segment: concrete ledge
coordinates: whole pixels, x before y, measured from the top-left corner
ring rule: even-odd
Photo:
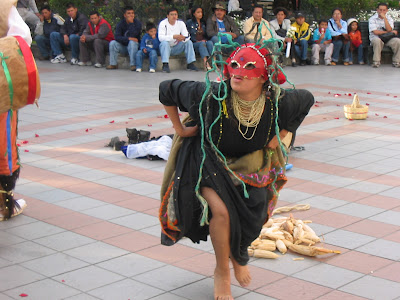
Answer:
[[[169,65],[171,70],[186,70],[187,64],[186,58],[183,54],[176,56],[171,56],[170,58]],[[129,57],[128,56],[118,55],[118,69],[130,69]],[[203,59],[197,56],[195,64],[200,71],[204,69]],[[33,54],[35,58],[40,58],[40,53],[39,48],[34,44],[31,48]],[[149,60],[144,58],[142,70],[146,71],[149,70]],[[162,64],[160,56],[157,63],[156,71],[162,71]],[[71,58],[71,51],[67,49],[64,53],[69,62]],[[91,60],[94,65],[95,62],[95,56],[94,52],[91,52]],[[109,54],[106,57],[106,65],[109,65]]]

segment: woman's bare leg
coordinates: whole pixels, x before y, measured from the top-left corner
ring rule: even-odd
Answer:
[[[230,244],[230,222],[228,210],[223,202],[216,192],[212,188],[204,187],[201,191],[202,195],[206,200],[212,213],[212,217],[210,221],[209,230],[216,258],[216,266],[214,274],[214,300],[233,300],[231,289],[230,270],[229,266]]]

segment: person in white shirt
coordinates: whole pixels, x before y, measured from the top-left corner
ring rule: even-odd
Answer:
[[[178,12],[176,8],[170,8],[167,12],[167,18],[163,20],[159,23],[158,33],[158,37],[160,42],[160,49],[161,57],[163,65],[162,70],[163,72],[170,73],[169,64],[169,59],[170,55],[177,55],[185,51],[187,62],[187,70],[198,71],[197,67],[193,64],[196,60],[195,54],[192,41],[190,39],[190,35],[184,22],[178,19]]]
[[[379,3],[377,7],[377,13],[369,19],[369,37],[371,44],[373,47],[373,62],[372,66],[376,68],[380,67],[381,53],[384,46],[385,45],[389,46],[393,52],[392,63],[393,61],[393,67],[400,68],[400,39],[396,36],[398,36],[398,32],[394,28],[394,22],[392,18],[387,14],[388,10],[388,5],[385,3]],[[387,33],[392,33],[395,35],[389,41],[383,42],[379,35],[386,34]]]

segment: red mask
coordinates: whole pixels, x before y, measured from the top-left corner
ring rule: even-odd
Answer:
[[[224,74],[226,78],[230,78],[233,76],[241,76],[245,78],[250,79],[258,78],[262,77],[267,80],[269,79],[269,72],[274,70],[269,67],[272,63],[268,50],[259,46],[255,46],[255,44],[246,44],[238,48],[231,55],[227,60],[228,66],[224,70]],[[286,80],[284,75],[280,72],[278,72],[278,80],[280,84],[284,83]]]

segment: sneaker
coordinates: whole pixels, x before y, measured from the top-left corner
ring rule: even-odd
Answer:
[[[362,61],[358,63],[360,64],[358,65],[362,65],[366,64]]]
[[[142,69],[141,68],[137,68],[136,71],[137,72],[142,72]]]
[[[51,63],[55,64],[56,63],[66,63],[67,61],[64,55],[65,54],[60,54],[58,55],[54,58],[51,60]]]
[[[26,201],[23,199],[19,199],[17,200],[13,200],[14,202],[14,211],[11,217],[14,217],[22,213],[23,211],[27,206]],[[6,220],[5,219],[0,213],[0,221]]]
[[[93,64],[90,62],[79,62],[78,65],[81,66],[90,66]]]
[[[163,63],[162,70],[162,72],[166,73],[170,73],[170,71],[169,64],[167,63]]]
[[[353,65],[353,62],[349,61],[348,63],[349,65]]]
[[[105,68],[108,70],[113,70],[118,68],[117,65],[110,65]]]
[[[193,62],[187,65],[187,70],[192,71],[198,71],[198,69],[194,64]]]
[[[155,73],[155,69],[150,69],[149,72],[151,73]]]
[[[101,68],[105,65],[99,63],[95,63],[94,66],[96,68]]]
[[[73,65],[78,65],[79,61],[77,58],[72,58],[70,62],[72,66]]]
[[[380,62],[376,62],[374,61],[372,65],[373,68],[379,68],[380,66]]]
[[[292,67],[297,67],[297,66],[296,62],[293,62],[291,63]]]
[[[392,66],[396,68],[400,68],[400,63],[396,62],[393,62]]]
[[[136,71],[136,66],[131,66],[130,69],[132,71]]]
[[[337,64],[336,62],[332,61],[331,60],[331,65],[334,66],[338,65]]]
[[[344,66],[349,66],[351,64],[348,62],[344,62],[344,64],[343,62]]]
[[[312,65],[319,65],[319,62],[315,60],[313,62],[312,60]]]
[[[331,61],[327,60],[325,60],[325,65],[327,66],[331,65]]]

